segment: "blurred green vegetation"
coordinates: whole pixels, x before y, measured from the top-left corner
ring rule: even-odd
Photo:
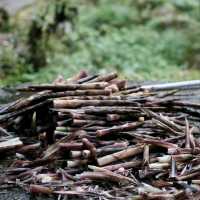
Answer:
[[[81,69],[86,69],[91,72],[99,72],[118,71],[121,75],[133,80],[177,80],[200,79],[200,0],[135,0],[101,0],[50,0],[48,1],[38,1],[37,4],[25,9],[12,19],[7,29],[7,33],[12,33],[12,37],[4,44],[0,46],[0,84],[15,84],[21,82],[45,82],[53,80],[58,74],[62,74],[67,78]]]

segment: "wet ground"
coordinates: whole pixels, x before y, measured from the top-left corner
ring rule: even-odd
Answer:
[[[52,197],[36,196],[38,197],[29,194],[18,188],[12,188],[8,190],[1,190],[0,193],[0,200],[52,200],[57,198]]]

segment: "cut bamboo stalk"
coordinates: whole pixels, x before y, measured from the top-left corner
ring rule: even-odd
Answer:
[[[84,179],[101,180],[114,182],[119,183],[127,183],[125,184],[132,182],[132,183],[135,182],[131,179],[127,177],[123,176],[113,173],[114,172],[106,173],[101,171],[97,171],[95,172],[85,172],[81,174],[78,176],[77,177],[82,180],[83,179]]]
[[[12,138],[14,139],[10,139],[6,141],[0,142],[0,152],[3,152],[8,151],[14,149],[23,145],[22,140],[21,142],[20,138]]]
[[[173,158],[172,156],[171,161],[171,172],[170,176],[171,178],[175,178],[176,176],[176,162]]]
[[[51,98],[59,98],[63,97],[64,99],[64,97],[72,99],[75,98],[81,98],[81,97],[85,99],[95,98],[100,99],[102,99],[108,97],[108,99],[116,98],[114,97],[109,97],[107,96],[111,95],[111,91],[102,89],[91,89],[89,90],[76,90],[60,92],[53,92],[49,94],[45,95],[46,97]]]
[[[141,139],[143,143],[149,144],[162,147],[167,149],[174,148],[178,148],[178,145],[164,141],[160,140],[156,140],[148,138],[148,140],[146,137],[145,139]]]
[[[113,165],[109,165],[102,167],[111,171],[115,171],[121,168],[127,169],[132,168],[138,167],[142,165],[142,161],[136,160],[134,161],[126,162]]]
[[[39,143],[34,143],[36,144],[25,145],[18,149],[17,148],[17,152],[22,153],[22,154],[25,153],[32,152],[38,150],[38,148],[42,145]]]
[[[108,82],[118,77],[118,74],[114,72],[115,73],[111,73],[106,75],[101,75],[90,81],[88,82],[99,82],[103,81]]]
[[[95,171],[104,173],[104,174],[108,176],[113,180],[117,182],[123,183],[124,182],[136,183],[136,180],[135,180],[131,178],[120,175],[113,172],[107,169],[102,168],[94,166],[89,165],[88,168]]]
[[[72,151],[74,150],[70,151],[70,157],[74,159],[81,158],[82,155],[82,151]]]
[[[187,119],[185,117],[185,124],[186,122],[185,131],[185,137],[186,135],[185,144],[185,148],[190,148],[190,136],[189,123]]]
[[[83,165],[86,165],[88,162],[88,160],[71,160],[73,161],[68,160],[67,163],[67,167],[72,168]]]
[[[145,145],[144,147],[143,158],[143,166],[148,166],[149,164],[149,145]]]
[[[77,83],[82,84],[93,80],[99,76],[97,75],[90,75],[88,76],[84,77],[86,78],[81,78],[81,79],[77,81]]]
[[[69,143],[59,143],[59,147],[63,149],[61,150],[69,150],[67,151],[72,150],[82,150],[84,147],[83,143],[76,143],[73,142]]]
[[[134,115],[140,117],[138,116],[143,116],[147,114],[139,107],[137,106],[132,107],[134,106],[127,107],[125,106],[109,106],[111,107],[105,106],[94,106],[96,107],[89,106],[91,107],[86,107],[84,108],[84,112],[87,114],[99,115],[100,114],[130,114],[134,116]],[[144,107],[142,108],[154,110],[156,111],[157,110],[161,111],[162,110],[166,110],[169,108],[163,107],[157,106],[159,107]]]
[[[83,146],[84,146],[90,151],[91,159],[96,161],[97,156],[96,153],[96,146],[95,148],[94,144],[91,143],[87,138],[83,138],[82,140]]]
[[[50,188],[45,186],[39,185],[31,184],[29,188],[29,192],[31,193],[40,194],[48,194],[49,195],[53,193],[53,190]]]
[[[200,85],[200,80],[193,80],[191,81],[174,82],[170,83],[159,84],[149,85],[141,86],[140,89],[145,90],[157,91],[162,90],[167,90],[180,89],[187,88],[185,89],[196,87],[198,87],[199,89]]]
[[[96,125],[103,126],[107,124],[106,121],[100,120],[91,120],[77,119],[73,119],[73,121],[71,125],[74,126],[80,127],[88,124]]]
[[[162,163],[156,162],[154,163],[150,163],[149,166],[150,169],[164,169],[169,167],[171,165],[168,163]]]
[[[66,82],[69,83],[74,83],[78,82],[82,79],[84,79],[88,77],[88,73],[84,70],[81,70],[79,73],[68,79],[67,80]]]
[[[111,82],[109,83],[116,84],[119,90],[123,90],[126,86],[126,80],[112,79],[114,80],[109,81]]]
[[[103,166],[109,164],[118,160],[120,160],[131,157],[135,155],[137,155],[143,152],[144,145],[139,145],[141,146],[131,147],[125,150],[111,154],[97,159],[97,161],[99,166]]]
[[[131,100],[81,100],[77,99],[73,100],[64,100],[56,99],[52,102],[54,103],[54,108],[74,108],[90,106],[111,106],[116,105],[114,106],[120,105],[132,106],[136,106],[138,103]]]
[[[119,92],[119,89],[117,85],[116,84],[112,84],[108,86],[104,89],[106,90],[110,90],[112,93],[116,93]]]
[[[33,85],[32,85],[22,88],[17,89],[20,91],[40,91],[47,90],[58,91],[75,90],[82,90],[99,89],[104,89],[107,85],[108,87],[108,83],[104,82],[97,82],[93,83],[77,84],[63,84],[55,85],[51,84]]]
[[[195,177],[198,177],[200,175],[200,171],[196,171],[198,172],[189,173],[185,175],[177,176],[176,177],[176,178],[178,181],[189,180]]]
[[[96,133],[98,137],[100,137],[108,135],[114,133],[118,133],[120,132],[132,130],[142,125],[144,123],[142,122],[134,122],[132,123],[127,123],[122,125],[116,126],[114,126],[110,128],[100,130],[99,129]]]

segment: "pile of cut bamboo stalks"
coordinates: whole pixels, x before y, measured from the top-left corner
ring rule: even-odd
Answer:
[[[119,78],[117,72],[104,75],[90,75],[83,70],[79,74],[66,80],[60,77],[51,84],[30,85],[17,89],[27,96],[0,107],[0,149],[1,155],[9,158],[12,164],[4,170],[4,176],[1,176],[0,181],[4,188],[11,185],[20,187],[31,193],[51,195],[60,198],[93,199],[200,199],[200,131],[199,127],[200,113],[200,105],[198,101],[198,93],[194,93],[200,88],[200,81],[190,81],[174,83],[146,85],[142,84],[131,84]]]

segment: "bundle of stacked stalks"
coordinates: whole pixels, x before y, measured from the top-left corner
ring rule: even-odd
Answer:
[[[200,141],[199,137],[200,133],[198,125],[200,114],[200,104],[191,101],[191,93],[195,97],[195,92],[200,86],[199,81],[156,85],[127,85],[126,81],[119,79],[116,73],[105,75],[89,75],[82,70],[78,75],[67,80],[60,78],[51,84],[35,85],[19,88],[20,91],[32,94],[27,97],[0,107],[0,152],[5,156],[13,156],[13,162],[0,179],[4,188],[11,185],[16,185],[32,193],[39,194],[58,195],[59,200],[63,197],[85,199],[196,199],[200,199]]]

